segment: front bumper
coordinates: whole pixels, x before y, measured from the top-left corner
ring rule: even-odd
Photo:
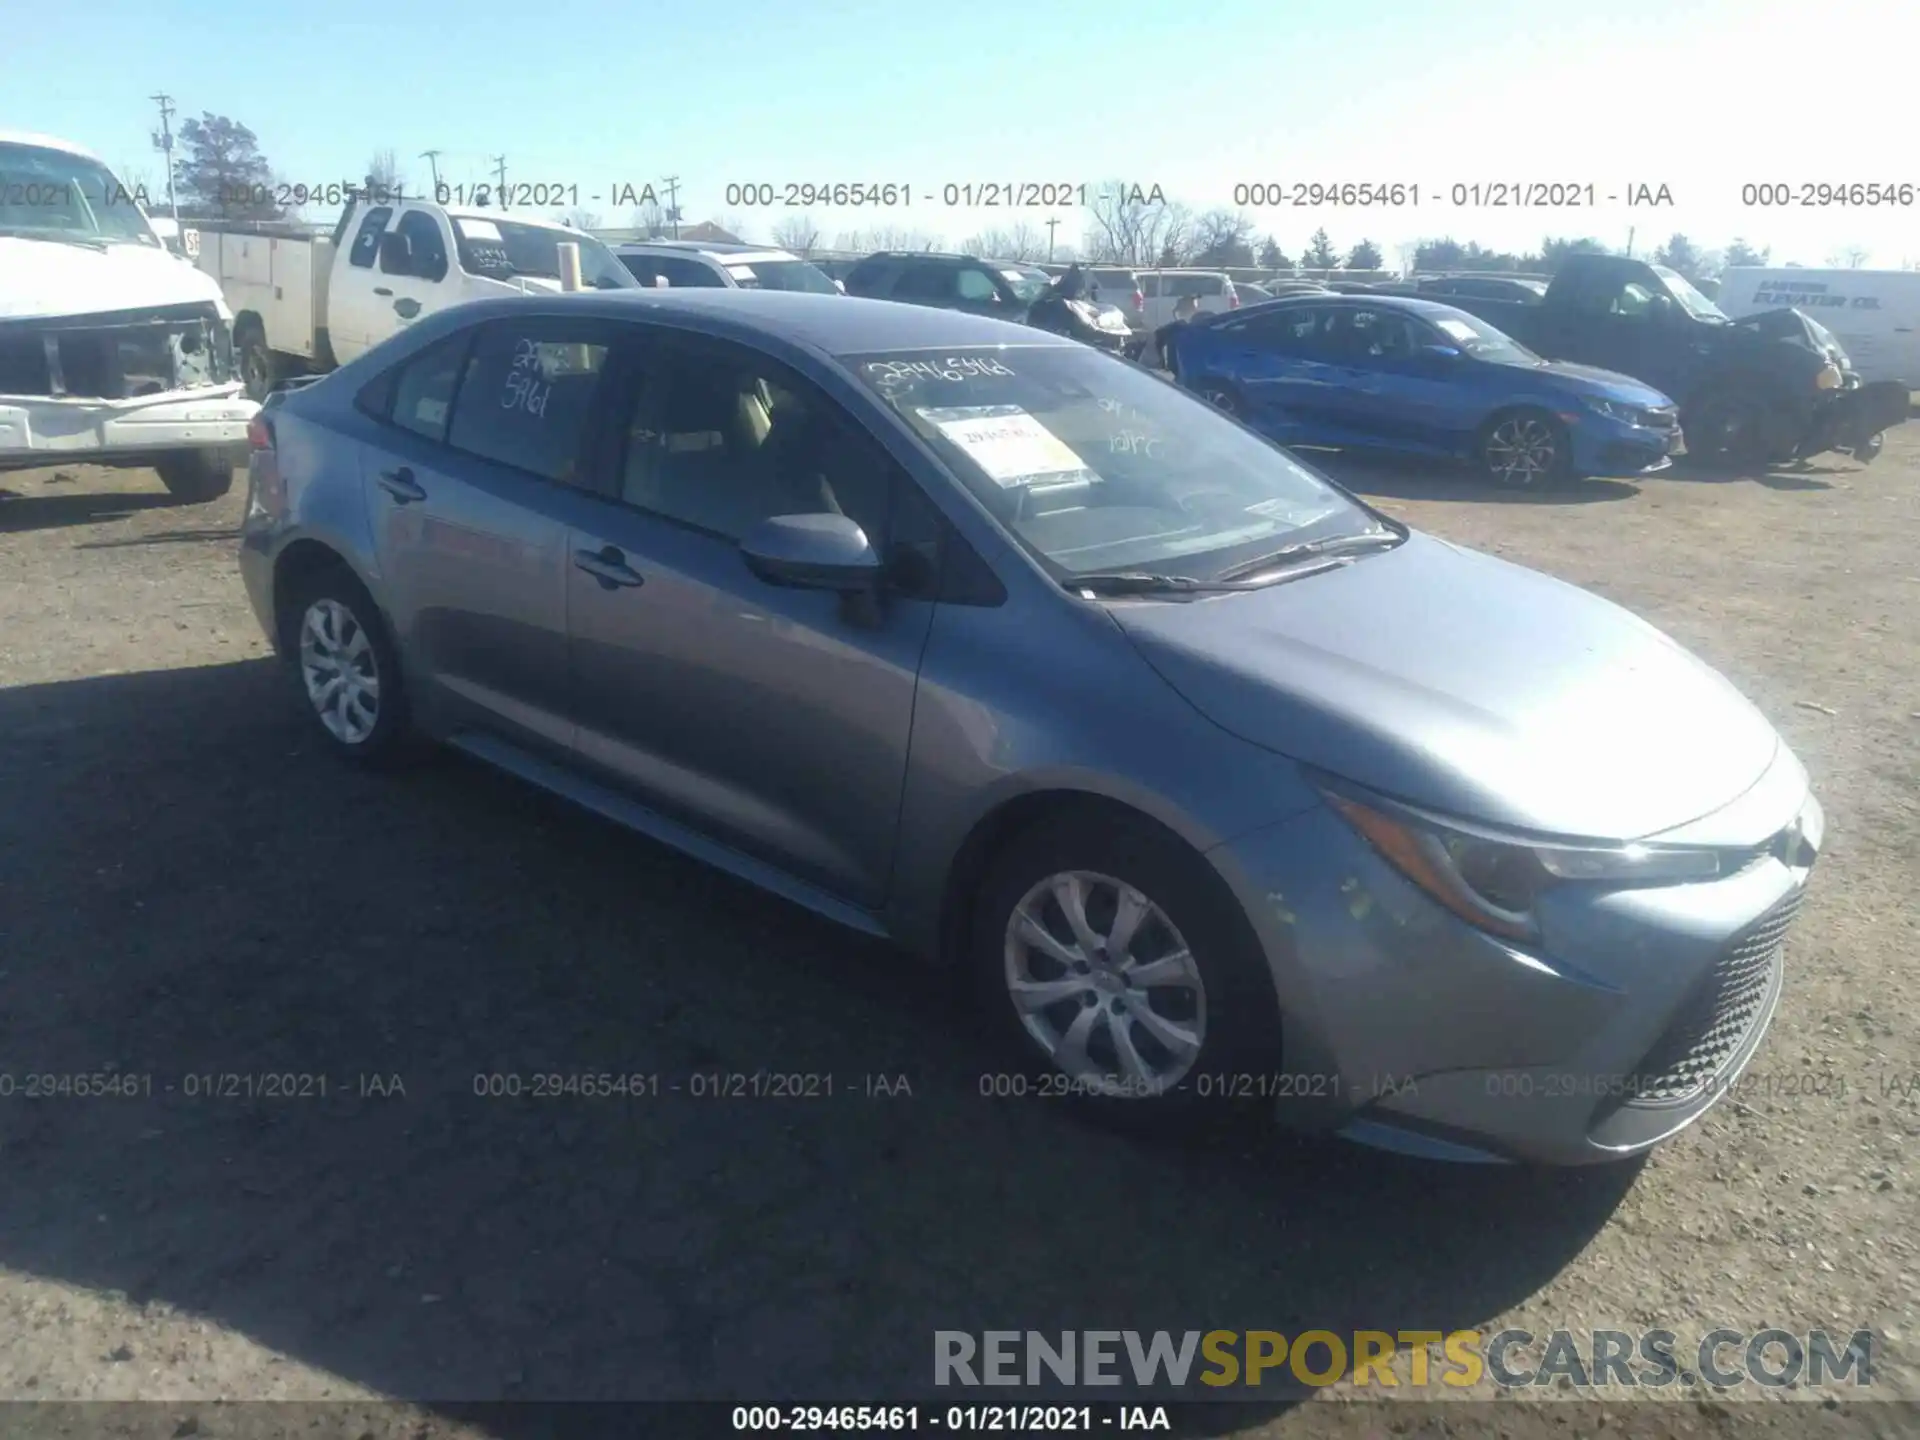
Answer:
[[[1670,467],[1674,457],[1683,451],[1683,436],[1677,423],[1668,428],[1635,425],[1599,415],[1581,415],[1571,428],[1572,468],[1577,475],[1600,477],[1632,477],[1656,473]]]
[[[1910,415],[1911,395],[1904,381],[1882,381],[1833,392],[1816,404],[1810,423],[1797,452],[1803,458],[1833,450],[1851,451],[1865,448],[1882,432],[1906,421]]]
[[[166,451],[245,445],[248,425],[258,409],[238,381],[186,390],[124,399],[60,398],[0,395],[0,466],[19,468],[73,460],[93,461],[136,460]]]
[[[1320,808],[1215,849],[1213,859],[1239,893],[1266,950],[1282,1014],[1284,1054],[1269,1084],[1282,1122],[1437,1158],[1572,1164],[1621,1159],[1645,1150],[1690,1124],[1732,1088],[1760,1045],[1782,989],[1782,939],[1812,867],[1811,850],[1765,859],[1710,883],[1606,891],[1569,885],[1543,900],[1541,945],[1525,951],[1459,921],[1394,870],[1330,810]],[[1819,809],[1801,784],[1786,800],[1791,809],[1761,820],[1763,836],[1803,815],[1817,838]]]

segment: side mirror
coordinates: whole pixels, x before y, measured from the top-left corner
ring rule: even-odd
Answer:
[[[883,573],[883,564],[860,525],[846,516],[833,513],[779,515],[759,522],[738,544],[747,568],[764,582],[786,588],[825,590],[846,594],[873,593]]]
[[[386,273],[410,276],[413,272],[413,257],[410,237],[396,231],[389,231],[381,237],[379,253],[381,270]]]

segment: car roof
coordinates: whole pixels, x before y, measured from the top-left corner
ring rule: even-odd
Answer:
[[[513,214],[503,214],[498,208],[470,207],[442,207],[450,219],[461,220],[478,220],[494,223],[504,223],[539,228],[593,239],[588,232],[537,216]]]
[[[471,301],[438,313],[453,318],[447,327],[525,313],[530,305],[554,306],[621,319],[658,319],[689,324],[721,338],[782,340],[834,356],[900,350],[995,346],[1077,348],[1080,342],[1026,326],[942,308],[811,292],[724,288],[637,289],[589,290],[554,296],[516,297]]]
[[[799,259],[793,253],[776,246],[767,246],[748,243],[648,240],[619,242],[611,247],[617,254],[694,255],[738,263],[751,257],[765,261]]]
[[[60,151],[95,160],[99,158],[94,152],[73,142],[43,133],[0,129],[0,144],[8,144],[33,147]]]
[[[1215,323],[1294,308],[1337,306],[1343,308],[1395,309],[1429,317],[1462,315],[1462,311],[1441,301],[1406,295],[1382,294],[1367,295],[1330,292],[1323,294],[1288,294],[1207,317]]]

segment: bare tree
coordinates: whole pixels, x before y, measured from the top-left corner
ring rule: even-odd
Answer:
[[[574,207],[564,212],[561,218],[565,223],[578,230],[589,231],[601,228],[604,223],[604,216],[599,212],[578,207]]]
[[[667,234],[668,228],[664,207],[656,200],[648,200],[635,208],[630,219],[630,228],[638,230],[645,239],[657,239]]]
[[[375,196],[392,196],[403,193],[405,188],[405,178],[400,169],[396,153],[393,149],[387,148],[376,152],[368,161],[366,171],[366,181],[368,189]]]
[[[1009,247],[1006,258],[1026,262],[1039,260],[1045,257],[1047,242],[1041,226],[1029,221],[1021,220],[1014,225],[1008,234]]]
[[[1250,217],[1229,209],[1218,208],[1204,214],[1194,223],[1193,260],[1201,264],[1251,267],[1256,263],[1252,244],[1254,224]]]
[[[1091,261],[1134,265],[1177,264],[1192,252],[1192,217],[1185,206],[1168,200],[1148,200],[1141,197],[1137,188],[1115,180],[1099,188],[1100,194],[1086,206],[1087,220],[1080,246]]]
[[[820,244],[821,233],[817,223],[810,214],[789,214],[772,227],[771,237],[775,245],[803,258],[809,257]]]
[[[1828,257],[1827,262],[1831,268],[1861,268],[1870,256],[1870,251],[1856,244],[1848,246]]]
[[[885,250],[908,251],[931,251],[941,248],[944,242],[941,237],[922,231],[896,226],[881,226],[863,231],[842,232],[836,239],[835,249],[853,252],[871,252]]]

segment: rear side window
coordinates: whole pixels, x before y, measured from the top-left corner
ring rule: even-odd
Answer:
[[[355,235],[349,255],[350,265],[360,268],[370,268],[378,254],[379,240],[392,214],[391,207],[381,206],[368,211],[362,221]]]
[[[702,262],[682,257],[658,257],[655,262],[661,273],[665,275],[670,287],[685,288],[726,288],[726,283],[714,268]]]
[[[957,274],[949,265],[908,265],[899,277],[891,293],[900,297],[926,299],[949,299],[955,297]],[[990,282],[986,282],[989,293],[992,288]]]
[[[1160,285],[1161,276],[1155,274],[1149,274],[1140,278],[1140,288],[1144,298],[1151,299],[1159,298],[1161,292]]]
[[[857,263],[842,279],[850,293],[883,296],[890,293],[900,268],[897,263],[883,260],[870,260]]]
[[[390,419],[393,424],[435,442],[444,444],[452,405],[474,333],[471,329],[462,331],[426,349],[393,372]],[[380,397],[376,394],[367,394],[367,403],[377,403]],[[373,392],[380,382],[368,388]]]
[[[587,486],[580,467],[589,414],[609,352],[604,326],[561,318],[537,317],[496,322],[481,328],[457,394],[448,443],[456,449],[563,484]]]

